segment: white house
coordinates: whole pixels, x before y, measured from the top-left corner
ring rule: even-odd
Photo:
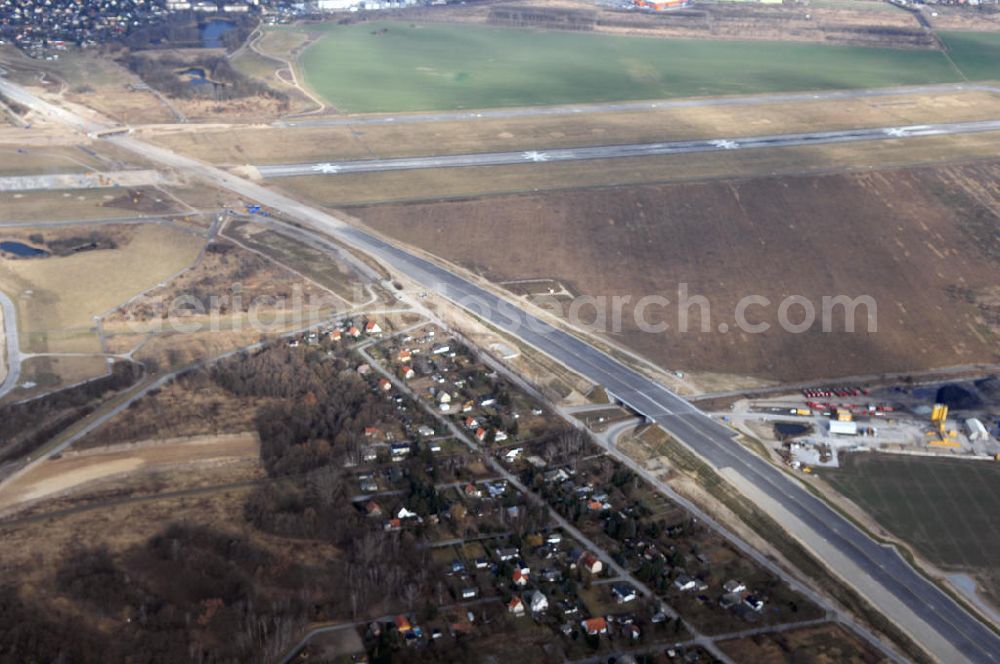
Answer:
[[[532,613],[538,613],[546,611],[548,608],[548,601],[545,595],[539,591],[535,591],[531,596],[529,601]]]
[[[681,574],[674,582],[676,588],[681,591],[689,591],[696,588],[696,584],[694,580],[685,574]]]

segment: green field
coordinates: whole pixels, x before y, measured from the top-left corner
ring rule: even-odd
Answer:
[[[981,461],[868,454],[849,454],[843,467],[837,471],[823,470],[821,475],[839,491],[866,511],[888,531],[910,543],[928,560],[945,568],[984,571],[995,569],[1000,548],[1000,521],[996,517],[1000,508],[1000,463]]]
[[[948,47],[949,55],[955,64],[969,80],[1000,80],[1000,33],[950,32],[942,32],[937,34]]]
[[[704,41],[632,37],[566,32],[547,32],[465,25],[418,25],[383,21],[342,26],[333,24],[309,27],[328,33],[302,55],[301,64],[307,84],[336,107],[346,112],[387,112],[570,103],[804,90],[856,88],[961,81],[961,77],[943,53],[935,51],[880,49],[781,42]],[[977,33],[949,33],[955,64],[968,68],[967,78],[996,77],[997,34],[986,38]]]

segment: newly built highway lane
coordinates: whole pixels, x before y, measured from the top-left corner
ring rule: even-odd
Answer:
[[[767,509],[786,529],[812,549],[832,569],[941,662],[997,662],[1000,657],[1000,637],[901,559],[894,549],[880,546],[847,520],[779,470],[732,440],[734,434],[664,387],[576,337],[555,328],[444,267],[388,243],[317,208],[213,166],[121,134],[106,140],[163,166],[173,168],[257,202],[373,256],[385,264],[546,353],[573,370],[607,387],[608,391],[654,421],[717,468],[753,500]],[[0,79],[0,92],[15,91],[17,100],[35,108],[49,106],[18,86]]]
[[[545,149],[541,148],[526,151],[496,152],[418,157],[410,157],[255,166],[264,178],[275,178],[310,175],[339,175],[406,170],[492,166],[531,163],[660,156],[665,155],[831,144],[1000,131],[1000,120],[979,121],[855,129],[746,137],[738,137],[651,143]]]
[[[0,313],[2,313],[3,331],[3,338],[6,348],[6,353],[0,352],[0,361],[6,361],[6,370],[3,380],[0,384],[0,397],[4,396],[16,386],[20,378],[21,364],[18,331],[16,320],[16,310],[14,304],[6,294],[0,292]]]

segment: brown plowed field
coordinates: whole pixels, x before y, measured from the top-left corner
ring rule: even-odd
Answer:
[[[348,211],[378,230],[470,268],[496,282],[536,278],[556,278],[579,294],[640,296],[660,293],[676,303],[678,283],[689,283],[689,293],[707,296],[711,305],[711,332],[701,333],[696,307],[688,334],[677,333],[677,308],[650,308],[649,320],[665,320],[672,328],[662,335],[639,332],[627,305],[623,331],[611,336],[669,368],[744,374],[782,380],[800,380],[1000,361],[1000,297],[1000,162],[876,172],[592,189],[445,202],[353,208]],[[833,332],[824,333],[818,323],[806,333],[792,334],[778,330],[777,304],[788,295],[805,295],[821,313],[821,297],[872,295],[878,304],[878,332],[867,333],[862,309],[856,333],[844,333],[843,314],[832,316]],[[747,319],[772,323],[768,333],[717,332],[720,322],[735,328],[735,304],[746,295],[763,295],[772,301],[770,308],[750,308]],[[789,319],[800,321],[800,309],[793,308]]]

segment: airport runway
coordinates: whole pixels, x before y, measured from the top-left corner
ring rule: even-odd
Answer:
[[[264,178],[275,178],[312,175],[336,175],[436,168],[454,168],[584,160],[658,156],[665,155],[831,144],[1000,131],[1000,120],[980,121],[856,129],[736,138],[724,138],[653,143],[564,148],[435,156],[356,160],[350,161],[255,166]]]
[[[893,548],[879,545],[853,524],[784,473],[733,440],[733,431],[719,424],[671,391],[571,334],[558,330],[507,301],[437,264],[392,245],[321,210],[210,165],[122,134],[104,139],[162,165],[182,171],[260,203],[370,255],[403,274],[546,353],[573,370],[606,387],[608,391],[654,421],[729,477],[753,500],[763,506],[842,577],[940,661],[986,663],[1000,661],[1000,637],[904,561]],[[0,80],[0,91],[16,90],[18,101],[34,107],[40,105],[33,95],[6,81]]]
[[[775,104],[913,95],[979,91],[998,93],[1000,88],[982,84],[942,84],[932,85],[808,92],[764,94],[691,99],[657,100],[506,108],[463,111],[421,112],[416,113],[314,117],[278,121],[271,124],[275,128],[338,126],[356,126],[503,119],[617,112],[644,111],[655,109],[685,108],[719,106],[754,106]]]

